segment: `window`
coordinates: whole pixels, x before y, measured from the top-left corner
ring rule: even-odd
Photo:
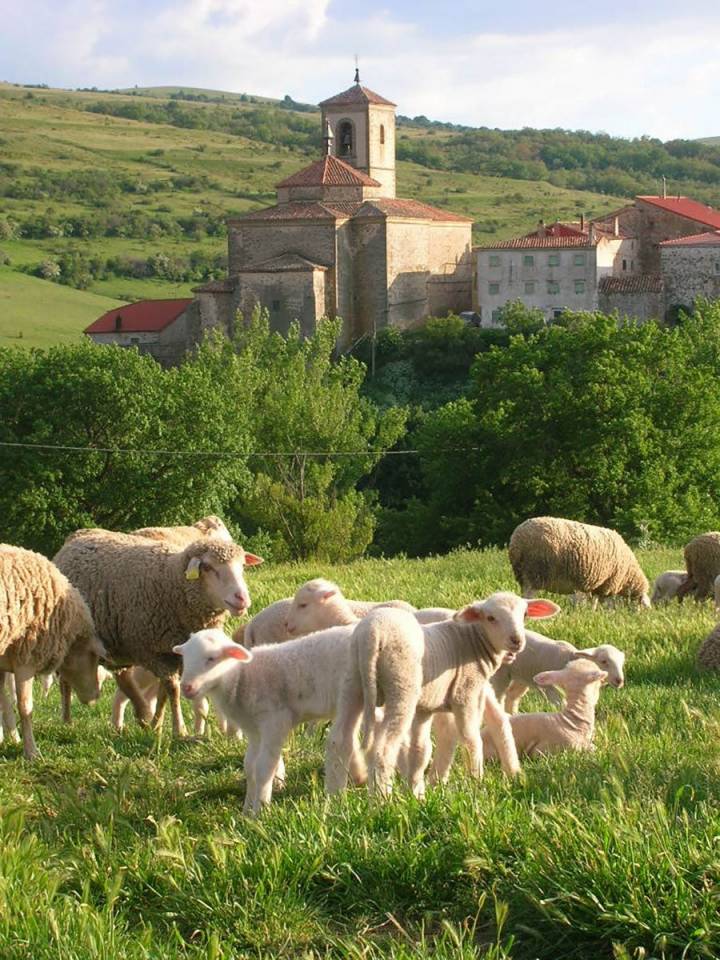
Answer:
[[[585,280],[575,280],[575,294],[585,294]]]
[[[279,300],[273,300],[272,303],[272,310],[275,311],[279,311],[281,306],[281,301]]]
[[[500,267],[500,255],[489,255],[489,267]]]
[[[627,270],[627,260],[625,259],[623,259],[622,264],[622,270],[625,271]]]
[[[379,137],[379,141],[381,145],[385,145],[385,132],[384,125],[380,125]]]
[[[631,260],[630,266],[631,272],[634,272],[634,260]]]
[[[720,273],[720,262],[715,261],[714,266],[715,273]]]
[[[561,308],[557,309],[553,309],[553,319],[558,319],[562,316],[565,311],[565,308]]]
[[[130,345],[133,346],[138,346],[140,343],[140,338],[136,337],[131,337],[130,340]]]
[[[339,123],[337,130],[337,143],[336,150],[338,156],[352,156],[354,151],[353,123],[348,120],[344,120]]]
[[[575,266],[586,266],[586,253],[576,253],[574,256],[574,262],[573,260]]]
[[[497,308],[492,311],[492,322],[495,326],[501,322],[502,314],[502,308]]]
[[[533,294],[535,291],[535,281],[529,281],[524,283],[524,292],[527,294]]]
[[[549,255],[548,262],[549,266],[560,266],[560,254],[556,253]]]
[[[491,295],[495,295],[499,294],[500,290],[500,283],[488,283],[488,293]]]
[[[534,267],[534,255],[523,255],[523,265],[526,267]]]
[[[556,294],[560,292],[560,286],[558,282],[552,281],[548,281],[547,286],[547,290],[548,294]]]

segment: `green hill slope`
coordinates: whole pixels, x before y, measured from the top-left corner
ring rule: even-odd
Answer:
[[[0,267],[0,346],[14,345],[32,347],[46,347],[54,344],[72,342],[80,339],[84,328],[101,314],[115,306],[120,305],[120,301],[28,276],[6,267]]]

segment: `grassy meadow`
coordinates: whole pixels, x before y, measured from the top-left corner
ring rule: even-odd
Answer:
[[[127,96],[64,90],[28,90],[0,82],[0,174],[4,163],[21,180],[38,170],[53,174],[80,171],[110,172],[119,182],[128,177],[139,186],[135,192],[122,193],[112,204],[112,213],[141,213],[181,219],[201,214],[218,219],[274,204],[276,183],[316,158],[317,153],[217,131],[177,127],[88,112],[86,107],[99,102],[164,103],[175,88],[161,88]],[[555,187],[547,183],[432,170],[407,161],[398,163],[398,195],[412,197],[473,217],[475,243],[508,237],[533,228],[539,219],[576,218],[581,211],[598,215],[620,205],[621,198]],[[50,313],[78,338],[84,326],[114,303],[103,304],[96,311],[91,299],[85,299],[86,310],[70,311],[60,293],[55,301],[34,277],[18,283],[13,275],[70,251],[106,258],[120,255],[147,258],[159,252],[170,257],[186,257],[199,248],[210,254],[226,254],[226,238],[219,236],[173,238],[167,235],[154,238],[57,236],[0,240],[0,264],[7,256],[10,272],[0,271],[0,322],[3,332],[23,329],[25,342],[57,343],[50,332],[35,333],[35,326],[44,324],[39,312]],[[108,203],[70,196],[1,196],[0,217],[19,223],[42,217],[91,216],[108,212]],[[194,284],[122,277],[91,281],[87,293],[125,302],[148,297],[186,297]],[[402,125],[397,136],[413,138],[423,131]],[[257,108],[257,103],[232,104],[240,112]],[[193,108],[211,110],[212,104],[194,104]],[[303,115],[319,122],[319,113]]]
[[[720,955],[718,759],[720,700],[717,677],[698,675],[693,662],[697,647],[715,620],[711,607],[689,604],[652,610],[572,608],[564,597],[562,614],[542,626],[547,634],[585,646],[610,641],[628,652],[626,688],[603,690],[599,706],[595,753],[526,761],[521,777],[510,784],[491,766],[481,782],[471,782],[457,764],[448,787],[431,790],[419,804],[400,787],[388,803],[370,802],[364,788],[327,800],[322,791],[323,735],[296,731],[287,748],[288,787],[258,821],[243,820],[242,743],[225,741],[214,728],[208,741],[172,742],[167,728],[157,738],[131,721],[120,736],[109,725],[110,684],[94,709],[75,706],[73,726],[61,725],[57,689],[36,705],[36,737],[44,757],[28,766],[15,745],[0,744],[0,956],[5,960],[151,958],[445,958],[484,957],[500,960],[699,958]],[[459,605],[495,589],[515,587],[504,552],[468,550],[426,560],[366,560],[332,568],[312,564],[263,567],[249,574],[255,609],[291,592],[305,578],[321,574],[333,576],[351,597],[402,597],[418,605]],[[639,550],[640,560],[649,576],[680,565],[680,550]],[[543,709],[541,698],[529,694],[522,707]]]

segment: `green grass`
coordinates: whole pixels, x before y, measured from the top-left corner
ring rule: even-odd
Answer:
[[[563,613],[544,630],[581,646],[611,641],[628,652],[626,688],[603,691],[598,711],[597,752],[527,761],[517,782],[507,783],[493,767],[475,784],[456,768],[448,788],[432,789],[420,804],[400,788],[388,804],[371,802],[362,788],[329,800],[322,795],[322,734],[295,733],[287,749],[288,785],[258,822],[243,820],[242,744],[225,742],[215,731],[207,742],[172,742],[166,730],[158,739],[130,724],[121,736],[108,728],[109,688],[96,708],[76,708],[72,727],[60,724],[57,692],[37,705],[35,727],[43,759],[32,766],[21,760],[16,746],[0,745],[0,956],[13,960],[112,958],[426,958],[489,957],[497,960],[714,957],[720,955],[718,760],[720,701],[717,678],[696,673],[694,651],[714,622],[711,608],[691,604],[648,611],[573,609],[563,597]],[[447,557],[422,560],[368,560],[333,568],[312,564],[262,567],[250,575],[255,609],[289,592],[307,576],[322,573],[336,578],[350,596],[402,596],[416,604],[458,604],[514,583],[505,555],[498,551],[460,551]],[[640,551],[648,574],[680,565],[679,550]],[[524,708],[540,707],[541,700],[530,696]]]
[[[104,312],[120,304],[120,300],[90,292],[77,290],[17,272],[7,267],[0,266],[0,346],[46,347],[55,344],[76,342],[81,338],[83,329]]]
[[[36,166],[51,171],[99,169],[143,183],[164,180],[168,186],[160,192],[123,193],[113,206],[113,212],[163,212],[170,217],[187,217],[200,210],[219,218],[275,203],[275,184],[315,158],[302,151],[221,133],[134,121],[87,112],[84,107],[102,100],[123,100],[123,96],[56,90],[27,90],[0,83],[0,148],[3,162],[17,165],[21,176]],[[576,218],[580,212],[600,214],[618,206],[622,199],[554,187],[550,184],[432,170],[403,161],[398,164],[398,196],[411,196],[474,218],[474,240],[478,244],[532,230],[539,219]],[[187,256],[200,245],[210,254],[226,254],[226,240],[221,236],[195,240],[65,237],[0,241],[0,251],[10,257],[11,268],[32,266],[72,248],[93,256],[134,255],[148,257],[158,252],[174,256]],[[70,198],[2,198],[2,216],[21,222],[51,212],[57,216],[108,212]],[[123,279],[93,282],[89,291],[130,301],[150,296],[187,296],[192,284],[151,286],[146,280]],[[3,303],[4,322],[13,328],[24,322],[29,308],[23,297],[24,287],[16,286]],[[209,185],[193,190],[172,189],[170,179],[177,175],[207,176]],[[150,89],[145,100],[155,102],[177,88]],[[403,126],[403,135],[416,136],[423,131]],[[253,109],[253,104],[237,103],[237,110]],[[127,101],[143,101],[143,96],[127,96]]]

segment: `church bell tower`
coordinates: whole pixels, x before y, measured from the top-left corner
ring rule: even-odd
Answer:
[[[322,125],[328,152],[370,176],[381,184],[383,197],[394,198],[396,194],[395,163],[395,104],[360,84],[359,70],[355,69],[355,84],[346,90],[320,103]]]

